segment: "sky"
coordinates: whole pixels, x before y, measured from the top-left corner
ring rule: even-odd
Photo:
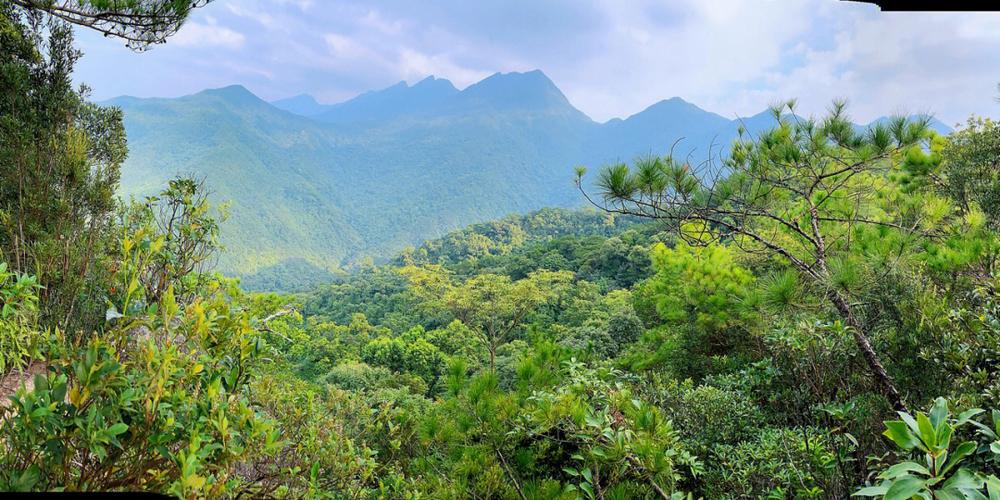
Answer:
[[[239,83],[268,101],[306,92],[325,104],[343,101],[365,91],[383,88],[404,80],[412,84],[429,75],[448,79],[461,89],[493,73],[542,69],[578,108],[597,121],[632,115],[660,100],[676,96],[730,118],[755,114],[773,103],[795,98],[801,114],[821,114],[833,99],[848,99],[851,117],[860,122],[895,113],[932,113],[950,126],[963,122],[971,115],[1000,117],[1000,13],[881,13],[875,5],[835,0],[504,0],[473,2],[466,0],[217,0],[195,11],[176,36],[144,53],[133,53],[119,41],[79,29],[78,41],[85,54],[78,64],[76,78],[91,87],[95,101],[117,96],[174,97]]]

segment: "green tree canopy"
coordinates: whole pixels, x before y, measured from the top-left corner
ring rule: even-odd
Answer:
[[[79,54],[72,46],[72,31],[63,22],[49,25],[45,54],[36,43],[46,31],[39,23],[25,23],[10,4],[0,5],[0,109],[0,192],[0,255],[14,271],[36,274],[43,287],[41,297],[46,322],[66,327],[73,312],[79,310],[80,302],[100,301],[97,275],[108,269],[109,236],[120,167],[127,153],[121,110],[96,106],[87,102],[85,93],[72,89],[71,73]]]
[[[690,243],[704,244],[724,238],[746,252],[759,254],[791,264],[797,271],[828,291],[829,301],[850,328],[877,384],[897,410],[905,409],[903,398],[868,338],[865,326],[856,318],[848,292],[834,285],[838,256],[848,254],[859,241],[853,235],[868,228],[895,233],[899,238],[879,237],[890,241],[906,241],[906,236],[925,232],[939,222],[943,211],[923,210],[932,204],[907,204],[888,179],[887,172],[900,167],[906,155],[919,155],[931,136],[926,120],[913,122],[901,117],[886,125],[879,124],[861,133],[849,121],[843,103],[835,103],[829,115],[818,121],[794,116],[794,102],[773,109],[776,127],[756,138],[744,135],[734,143],[729,159],[721,166],[709,162],[696,169],[670,156],[639,159],[632,168],[622,163],[602,170],[597,182],[602,196],[598,202],[583,189],[584,168],[578,169],[578,185],[595,206],[611,212],[651,218],[667,222]]]

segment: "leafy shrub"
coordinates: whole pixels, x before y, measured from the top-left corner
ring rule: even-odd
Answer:
[[[947,401],[938,397],[929,413],[917,412],[915,416],[905,412],[899,412],[900,420],[886,421],[885,435],[903,451],[904,455],[922,455],[922,462],[907,460],[895,464],[881,472],[878,477],[881,481],[876,485],[866,487],[856,491],[855,496],[883,497],[890,499],[905,499],[917,496],[927,498],[986,498],[984,490],[992,499],[1000,495],[1000,480],[994,475],[968,467],[969,460],[981,447],[975,440],[962,441],[953,447],[956,430],[970,423],[978,427],[981,434],[993,442],[983,448],[995,456],[1000,456],[1000,412],[994,411],[992,427],[977,422],[971,419],[982,413],[982,409],[970,409],[952,418]]]
[[[685,437],[690,437],[690,441],[698,450],[707,451],[718,445],[736,444],[757,432],[763,422],[763,418],[757,406],[747,397],[741,393],[706,385],[700,385],[695,387],[687,387],[682,393],[676,406],[671,412]]]
[[[379,337],[365,345],[361,351],[361,358],[370,365],[384,367],[394,372],[409,372],[420,377],[429,385],[433,387],[444,367],[444,358],[436,346],[421,338],[406,340],[400,337]]]
[[[234,311],[222,290],[215,296],[195,301],[182,313],[168,300],[150,317],[126,317],[102,337],[94,337],[80,348],[69,344],[61,354],[50,358],[48,374],[36,376],[32,392],[19,392],[3,416],[0,430],[4,436],[1,481],[7,488],[48,490],[53,488],[107,490],[138,488],[165,491],[181,496],[217,495],[242,482],[233,472],[232,465],[257,455],[275,452],[280,441],[274,423],[251,408],[249,386],[258,349],[244,312]],[[127,348],[128,332],[139,323],[154,326],[156,334],[188,339],[184,341],[147,339]]]
[[[178,496],[214,496],[251,490],[259,494],[271,493],[253,478],[239,473],[239,464],[263,459],[280,448],[279,432],[272,420],[254,408],[250,385],[259,373],[258,361],[264,344],[253,324],[252,313],[241,305],[241,293],[233,282],[205,276],[178,275],[161,284],[156,270],[161,262],[172,262],[179,269],[191,269],[184,263],[193,256],[165,243],[169,234],[158,231],[152,204],[133,207],[119,243],[120,254],[112,282],[112,294],[103,329],[79,340],[58,337],[47,353],[47,374],[35,376],[32,390],[20,389],[0,416],[0,488],[23,490],[107,490],[138,489],[168,492]],[[184,294],[176,295],[173,281],[184,282]],[[175,221],[180,228],[197,220],[184,217]]]
[[[381,366],[375,367],[362,362],[345,362],[337,365],[331,369],[319,380],[323,383],[333,384],[344,390],[362,392],[382,386],[393,375],[389,369]]]
[[[34,277],[26,275],[18,275],[8,271],[6,263],[0,262],[0,378],[13,369],[21,369],[33,358],[38,357],[39,342],[42,335],[38,332],[38,297],[36,293],[40,286]]]
[[[810,498],[823,497],[824,493],[835,497],[837,493],[836,455],[830,448],[828,434],[822,429],[765,428],[759,431],[750,439],[733,445],[727,444],[716,446],[713,450],[703,477],[704,491],[708,498],[780,498],[795,497]]]

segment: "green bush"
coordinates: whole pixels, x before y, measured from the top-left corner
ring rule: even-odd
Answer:
[[[8,271],[6,263],[0,262],[0,378],[12,370],[24,368],[31,359],[39,357],[39,351],[42,335],[38,330],[38,301],[37,290],[41,287],[33,276],[19,275]]]
[[[706,461],[707,465],[703,479],[705,496],[712,498],[809,498],[836,497],[845,493],[838,484],[836,455],[832,449],[828,432],[822,429],[804,428],[800,429],[778,428],[765,428],[758,431],[749,439],[737,444],[724,444],[715,447]]]

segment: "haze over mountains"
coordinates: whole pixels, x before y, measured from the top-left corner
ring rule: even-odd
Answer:
[[[129,194],[150,194],[179,172],[203,177],[217,200],[234,202],[222,234],[227,251],[219,265],[223,271],[248,277],[256,273],[302,272],[303,267],[331,270],[371,257],[382,257],[464,225],[548,206],[572,207],[583,202],[573,183],[573,168],[581,163],[593,167],[646,154],[664,154],[677,139],[684,138],[679,148],[703,159],[711,143],[723,148],[734,139],[741,124],[753,134],[774,124],[768,112],[742,119],[730,119],[704,110],[677,97],[658,102],[630,117],[598,124],[573,106],[551,80],[538,71],[496,74],[460,91],[447,80],[429,77],[412,86],[402,83],[337,104],[325,105],[306,95],[267,103],[239,85],[172,99],[120,97],[107,102],[123,108],[131,155],[122,171],[122,190]]]

